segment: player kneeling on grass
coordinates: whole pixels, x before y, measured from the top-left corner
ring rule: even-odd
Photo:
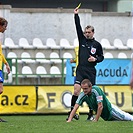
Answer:
[[[79,93],[81,94],[79,95],[73,110],[72,111],[67,121],[67,122],[71,122],[74,115],[76,111],[79,107],[80,106],[84,103],[82,102],[86,102],[96,113],[95,119],[92,121],[98,121],[100,117],[104,119],[106,121],[111,121],[115,120],[120,121],[133,121],[133,116],[128,113],[125,112],[121,110],[117,107],[109,102],[109,101],[106,97],[104,93],[100,88],[100,87],[94,85],[93,87],[91,83],[88,79],[84,79],[81,84],[81,88],[83,89],[83,92]]]

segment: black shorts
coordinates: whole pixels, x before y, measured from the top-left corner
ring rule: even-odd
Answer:
[[[96,71],[95,67],[80,66],[77,66],[76,73],[76,78],[75,82],[76,84],[80,84],[81,85],[82,80],[87,79],[89,79],[91,81],[92,85],[95,85],[96,80],[95,82],[96,78]]]

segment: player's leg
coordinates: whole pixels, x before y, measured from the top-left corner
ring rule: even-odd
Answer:
[[[72,111],[77,99],[78,99],[78,95],[80,94],[81,88],[81,82],[83,79],[83,72],[80,66],[77,66],[76,73],[76,75],[74,85],[74,92],[72,96],[71,103],[71,110],[68,115],[68,118],[70,113]],[[79,118],[79,112],[76,112],[75,116],[74,117],[77,121]]]
[[[112,104],[111,103],[112,107],[112,116],[115,120],[124,121],[133,121],[133,116],[128,113],[125,112],[121,110],[116,106]]]
[[[0,118],[0,122],[8,122],[4,120]]]
[[[71,112],[78,98],[78,94],[79,95],[81,90],[81,86],[79,84],[75,84],[74,87],[74,93],[72,97],[71,104]],[[76,112],[75,116],[74,117],[77,121],[79,118],[79,108]]]
[[[78,84],[74,84],[74,91],[71,101],[71,110],[72,110],[75,104],[77,99],[78,99],[78,95],[79,95],[81,90],[81,86]]]
[[[88,115],[87,120],[93,120],[94,119],[93,112],[93,108],[92,110],[89,106],[89,111]]]
[[[0,94],[4,93],[3,92],[3,78],[2,71],[0,71]],[[0,122],[6,122],[6,121],[0,118]]]
[[[81,86],[78,84],[74,84],[74,92],[72,96],[71,103],[71,110],[69,113],[68,111],[68,118],[70,114],[70,112],[72,111],[75,104],[77,99],[78,99],[78,95],[79,95],[81,90]],[[79,112],[77,111],[74,117],[77,121],[79,118]],[[66,121],[68,119],[67,117]]]
[[[78,108],[74,116],[74,117],[77,121],[79,118],[79,108]],[[76,75],[74,78],[74,84],[76,80]],[[72,106],[76,104],[72,104],[71,106],[72,107]],[[72,103],[72,101],[70,102]],[[70,109],[72,110],[72,108]],[[77,98],[76,99],[77,101]],[[75,100],[75,102],[76,102],[76,101]]]
[[[0,69],[0,94],[4,93],[3,92],[3,83],[4,79],[3,78],[2,71]]]

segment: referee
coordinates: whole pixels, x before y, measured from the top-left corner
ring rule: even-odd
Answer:
[[[76,71],[76,79],[74,85],[74,92],[72,96],[71,103],[71,111],[69,113],[72,111],[79,94],[80,94],[81,88],[81,84],[82,80],[87,79],[89,79],[91,81],[92,85],[95,85],[96,77],[96,71],[95,67],[97,63],[102,62],[104,58],[103,54],[103,50],[101,44],[97,41],[95,40],[94,35],[94,27],[90,25],[86,26],[84,32],[82,30],[80,23],[80,19],[78,15],[79,10],[80,9],[76,8],[74,10],[74,16],[76,28],[78,38],[79,42],[78,60],[78,65]],[[87,120],[92,120],[93,118],[93,111],[90,107],[90,112],[89,112]],[[78,116],[77,114],[73,117],[78,120],[79,118],[79,114]]]

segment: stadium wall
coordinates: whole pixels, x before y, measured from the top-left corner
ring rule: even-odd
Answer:
[[[37,114],[62,113],[67,113],[70,109],[70,102],[73,91],[73,86],[4,86],[4,93],[0,95],[0,102],[1,100],[0,107],[0,114]],[[127,112],[133,112],[133,90],[132,92],[129,86],[100,86],[101,88],[105,93],[110,102],[116,105],[121,109]],[[86,113],[88,112],[88,108],[86,104],[84,103],[82,107],[80,107],[80,113]]]
[[[45,45],[46,39],[50,37],[55,39],[58,45],[61,38],[65,38],[69,40],[71,44],[73,44],[73,40],[77,37],[76,35],[73,16],[73,9],[64,9],[60,8],[54,9],[41,8],[37,9],[31,8],[30,9],[26,8],[13,8],[10,6],[5,5],[7,6],[2,6],[1,11],[1,15],[6,18],[9,22],[8,30],[6,31],[5,36],[6,37],[11,37],[14,41],[17,45],[18,44],[18,40],[22,37],[26,37],[30,43],[31,45],[33,38],[37,37],[41,39]],[[100,41],[103,38],[107,38],[112,43],[115,38],[118,38],[122,40],[124,44],[125,44],[128,38],[132,38],[132,16],[130,12],[121,13],[111,12],[92,12],[92,10],[88,9],[81,9],[79,14],[80,16],[83,29],[86,25],[91,24],[95,27],[96,31],[95,34],[95,38]]]

